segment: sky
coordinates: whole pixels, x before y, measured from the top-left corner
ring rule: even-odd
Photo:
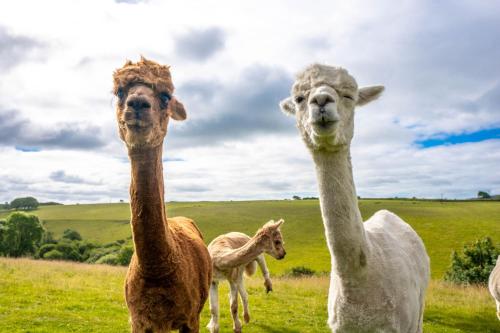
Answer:
[[[281,114],[277,103],[288,96],[296,73],[309,64],[316,62],[345,67],[356,79],[359,86],[382,84],[387,88],[379,100],[356,110],[354,139],[351,147],[354,176],[358,194],[363,197],[471,198],[480,190],[500,195],[500,3],[493,1],[424,1],[420,0],[384,1],[293,1],[153,1],[23,1],[0,1],[0,202],[10,201],[16,197],[33,196],[39,200],[67,203],[116,202],[129,199],[130,165],[125,147],[118,137],[112,89],[112,73],[129,59],[137,62],[141,55],[170,66],[176,90],[174,94],[186,107],[188,121],[170,122],[163,153],[166,197],[170,201],[276,199],[318,195],[313,162],[298,134],[294,119]]]

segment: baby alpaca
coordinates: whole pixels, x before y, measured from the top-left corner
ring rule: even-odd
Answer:
[[[218,285],[221,280],[228,280],[230,287],[230,299],[231,313],[233,320],[233,329],[235,333],[240,333],[242,326],[238,316],[238,292],[242,299],[245,323],[249,322],[250,318],[248,306],[248,295],[245,289],[243,281],[243,273],[245,272],[249,277],[255,273],[257,263],[260,267],[265,279],[266,292],[272,291],[272,285],[264,257],[264,252],[269,254],[279,260],[284,258],[286,254],[284,247],[284,242],[279,227],[285,222],[282,220],[275,222],[271,220],[264,225],[252,238],[242,233],[236,232],[231,232],[217,237],[207,246],[213,263],[213,276],[210,291],[210,302],[211,318],[210,322],[207,326],[211,333],[219,333],[219,324]]]

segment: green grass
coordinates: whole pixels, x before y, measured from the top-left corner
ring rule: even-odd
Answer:
[[[20,333],[57,332],[86,332],[113,333],[129,331],[127,311],[123,300],[123,282],[126,268],[106,266],[0,258],[0,332]],[[327,316],[326,309],[328,282],[328,277],[317,277],[301,279],[274,278],[274,292],[266,294],[260,276],[247,279],[250,301],[251,323],[244,326],[244,331],[254,333],[306,333],[327,332],[326,320]],[[500,332],[500,322],[496,319],[493,300],[484,287],[458,287],[442,282],[433,281],[428,291],[424,325],[424,333],[487,333]],[[221,319],[221,333],[229,332],[232,324],[229,312],[227,284],[223,284],[220,291]],[[204,327],[209,321],[208,306],[205,307],[200,321]]]
[[[186,216],[194,219],[202,231],[207,242],[220,234],[231,231],[239,231],[252,235],[262,224],[270,219],[284,218],[286,222],[283,229],[286,244],[287,258],[283,261],[268,260],[272,272],[280,275],[293,266],[306,266],[319,272],[328,271],[330,267],[330,260],[325,241],[318,200],[308,200],[306,201],[268,201],[168,203],[168,216]],[[365,220],[378,210],[387,209],[399,215],[415,229],[423,239],[430,257],[433,278],[441,279],[449,264],[452,249],[460,250],[464,244],[485,236],[491,236],[496,243],[500,243],[500,202],[491,201],[447,202],[399,200],[360,200],[360,209]],[[33,212],[44,221],[48,230],[53,232],[58,238],[66,228],[78,230],[84,238],[104,243],[127,238],[131,235],[129,223],[130,209],[126,203],[61,206],[44,206]],[[6,216],[5,212],[0,214],[0,218]]]

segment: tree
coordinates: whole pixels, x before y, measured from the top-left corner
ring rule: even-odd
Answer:
[[[20,210],[31,210],[36,209],[39,205],[39,203],[36,198],[32,197],[25,197],[21,198],[16,198],[10,203],[10,207],[13,209]]]
[[[496,249],[492,241],[488,236],[471,244],[466,244],[461,254],[458,254],[455,250],[452,254],[452,262],[445,276],[445,280],[451,281],[460,284],[486,284],[489,276],[495,266],[497,258],[500,253],[500,249]]]
[[[300,197],[296,195],[295,194],[292,198],[294,199],[292,200],[301,200],[301,197]]]
[[[491,197],[487,192],[483,191],[479,191],[477,196],[479,197],[477,198],[486,199],[490,199]]]
[[[34,254],[42,239],[45,231],[37,216],[19,212],[14,212],[7,217],[4,227],[6,228],[3,233],[2,246],[4,250],[4,254],[8,256],[17,257],[28,254]]]

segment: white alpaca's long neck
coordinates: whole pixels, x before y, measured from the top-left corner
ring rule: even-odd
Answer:
[[[340,151],[332,152],[317,151],[313,152],[319,188],[321,210],[325,228],[325,232],[332,259],[332,272],[341,277],[348,277],[351,281],[363,271],[369,249],[366,238],[361,215],[358,206],[358,202],[353,178],[350,152],[347,148]]]

